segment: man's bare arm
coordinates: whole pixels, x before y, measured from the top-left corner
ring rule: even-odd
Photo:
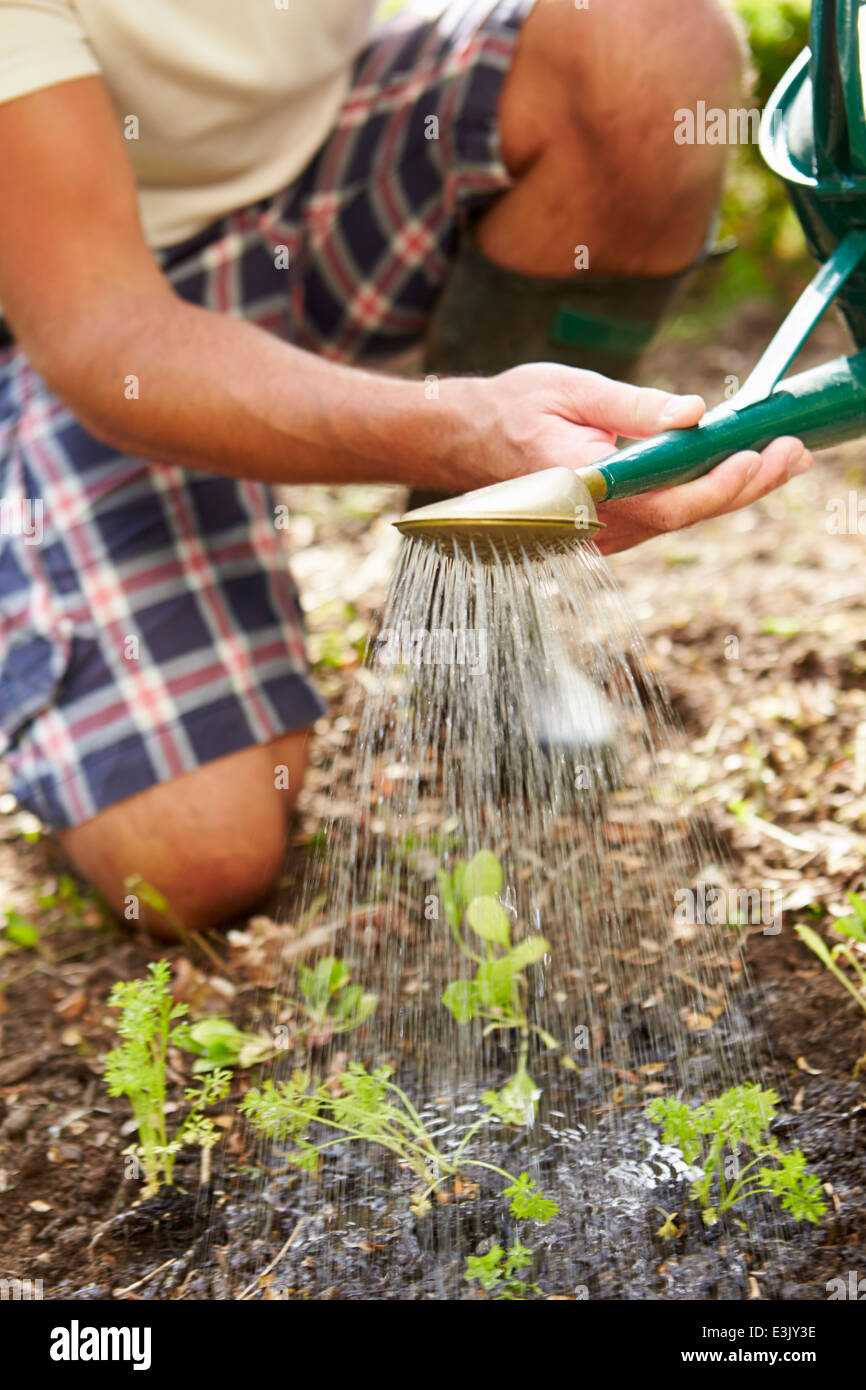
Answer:
[[[123,452],[206,471],[268,481],[328,483],[390,481],[459,491],[564,463],[577,469],[611,453],[618,435],[636,438],[697,422],[704,410],[701,398],[627,386],[591,373],[550,365],[523,365],[492,379],[443,380],[436,399],[429,400],[422,384],[336,365],[284,343],[256,326],[187,304],[174,293],[145,243],[138,217],[135,179],[115,112],[100,78],[87,76],[0,105],[0,302],[19,343],[48,383],[92,432]],[[606,513],[605,548],[613,550],[655,533],[742,506],[785,481],[793,441],[779,439],[759,455],[742,453],[697,483],[667,492],[661,506],[652,495]],[[128,400],[123,389],[130,374],[138,377],[139,399]]]
[[[100,78],[88,77],[43,90],[0,106],[0,302],[17,338],[47,382],[93,432],[123,450],[168,462],[258,479],[338,482],[362,479],[449,482],[448,451],[462,443],[457,415],[426,400],[422,385],[329,364],[251,325],[188,304],[176,296],[145,244],[138,215],[134,176],[115,113]],[[139,380],[139,400],[125,399],[124,380],[133,373]]]

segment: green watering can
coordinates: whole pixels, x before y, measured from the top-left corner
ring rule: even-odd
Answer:
[[[740,391],[692,428],[667,432],[623,449],[597,465],[577,471],[562,467],[515,479],[409,512],[395,524],[406,534],[480,546],[486,541],[519,545],[531,537],[562,538],[593,534],[601,525],[595,505],[696,478],[741,449],[760,449],[779,435],[797,435],[812,451],[866,434],[866,126],[860,20],[866,45],[866,0],[812,0],[810,45],[790,68],[772,96],[762,122],[760,149],[766,164],[785,181],[811,251],[822,266],[783,323]],[[835,298],[861,351],[783,380],[783,375],[820,317]]]

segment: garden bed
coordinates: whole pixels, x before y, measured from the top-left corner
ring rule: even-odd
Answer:
[[[828,532],[824,502],[864,483],[854,446],[820,457],[814,473],[745,514],[658,541],[613,562],[646,637],[653,666],[669,689],[688,736],[676,769],[727,850],[732,883],[777,885],[786,903],[782,934],[744,933],[745,977],[731,971],[732,1012],[716,1020],[701,1087],[711,1096],[730,1080],[721,1065],[727,1035],[749,1033],[766,1084],[782,1098],[776,1131],[785,1148],[799,1147],[826,1187],[829,1211],[818,1225],[782,1225],[756,1208],[748,1238],[733,1220],[705,1231],[694,1208],[679,1218],[689,1229],[669,1240],[611,1208],[597,1216],[609,1247],[629,1248],[629,1261],[574,1246],[567,1182],[561,1215],[535,1238],[532,1276],[546,1298],[825,1299],[831,1279],[866,1276],[866,1189],[862,1161],[866,1082],[852,1073],[866,1046],[863,1013],[795,936],[791,927],[802,919],[825,932],[866,877],[866,776],[861,729],[866,729],[866,536]],[[128,1105],[105,1096],[101,1062],[115,1039],[107,998],[113,981],[140,976],[157,953],[149,943],[99,923],[91,905],[64,895],[48,842],[26,843],[32,824],[7,804],[0,843],[0,867],[11,906],[43,933],[41,955],[24,945],[0,958],[0,1245],[4,1277],[42,1278],[46,1297],[193,1298],[280,1297],[406,1299],[484,1296],[463,1280],[463,1256],[511,1235],[492,1187],[481,1182],[477,1196],[452,1192],[427,1218],[413,1218],[390,1161],[347,1148],[327,1168],[319,1190],[293,1171],[262,1180],[264,1159],[228,1105],[206,1183],[197,1153],[180,1156],[176,1190],[141,1203],[139,1183],[125,1179],[123,1150],[131,1143]],[[196,1010],[221,1012],[246,1028],[267,1017],[274,951],[298,945],[291,928],[266,924],[293,919],[306,842],[329,812],[332,793],[349,803],[354,740],[364,688],[354,647],[386,582],[391,555],[386,524],[394,493],[366,497],[320,494],[297,533],[315,657],[333,709],[318,727],[313,766],[280,903],[270,904],[264,925],[212,943],[217,961],[169,948],[179,995]],[[768,321],[745,316],[696,360],[700,383],[713,403],[747,355],[741,344],[767,336]],[[653,1131],[635,1106],[633,1128],[618,1128],[622,1162],[644,1161]],[[683,380],[686,350],[671,343],[657,354],[655,379]],[[656,1164],[658,1208],[684,1210],[682,1183]],[[347,613],[334,591],[360,569],[367,587]],[[180,1102],[190,1059],[178,1054],[170,1062],[171,1097]],[[566,1173],[573,1157],[550,1143],[542,1160]],[[814,350],[825,357],[840,349],[830,324]],[[688,346],[688,385],[695,387],[695,354]],[[581,1080],[592,1110],[592,1074]],[[371,527],[370,507],[385,518]]]

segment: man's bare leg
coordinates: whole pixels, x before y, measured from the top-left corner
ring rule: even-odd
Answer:
[[[580,10],[571,0],[536,0],[522,27],[498,104],[502,153],[515,185],[495,201],[463,239],[428,326],[424,371],[438,375],[494,375],[524,362],[553,361],[627,381],[635,380],[640,357],[683,294],[690,272],[707,247],[725,173],[725,146],[675,143],[678,109],[694,110],[698,101],[726,110],[740,103],[746,59],[740,28],[722,0],[604,0]],[[409,494],[410,509],[443,499],[443,490],[417,489]]]
[[[309,731],[302,730],[208,763],[181,777],[152,787],[101,812],[91,820],[60,835],[61,843],[76,871],[89,880],[113,909],[122,914],[127,876],[139,874],[165,897],[178,921],[190,931],[222,924],[255,908],[279,874],[284,860],[287,821],[301,787],[307,762]],[[173,935],[163,918],[141,904],[141,919],[156,934]]]
[[[499,106],[504,162],[518,182],[478,220],[478,246],[489,259],[506,268],[534,276],[568,276],[574,272],[574,245],[587,246],[591,273],[667,276],[690,264],[701,252],[719,199],[726,158],[725,145],[675,143],[675,112],[681,108],[695,109],[698,101],[726,110],[741,104],[746,58],[739,26],[722,0],[606,0],[578,10],[572,0],[538,0],[523,27]]]

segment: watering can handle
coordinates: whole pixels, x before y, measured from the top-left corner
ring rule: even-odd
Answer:
[[[860,16],[864,8],[864,0],[812,0],[810,24],[810,73],[812,85],[813,123],[818,178],[833,176],[841,169],[855,175],[866,175],[866,116],[861,69],[861,47]]]
[[[668,485],[687,482],[700,476],[731,455],[745,449],[761,449],[775,438],[794,434],[813,450],[856,438],[866,432],[866,349],[848,358],[843,357],[784,380],[769,396],[741,409],[732,409],[732,401],[711,411],[697,427],[668,431],[623,449],[593,467],[578,471],[597,503],[636,495]]]
[[[849,358],[845,357],[777,383],[840,287],[866,256],[866,228],[849,232],[797,301],[742,388],[733,398],[708,413],[697,427],[663,433],[625,448],[592,468],[579,471],[596,502],[631,496],[671,484],[690,481],[741,449],[760,449],[780,435],[795,435],[813,450],[866,434],[866,350]]]

